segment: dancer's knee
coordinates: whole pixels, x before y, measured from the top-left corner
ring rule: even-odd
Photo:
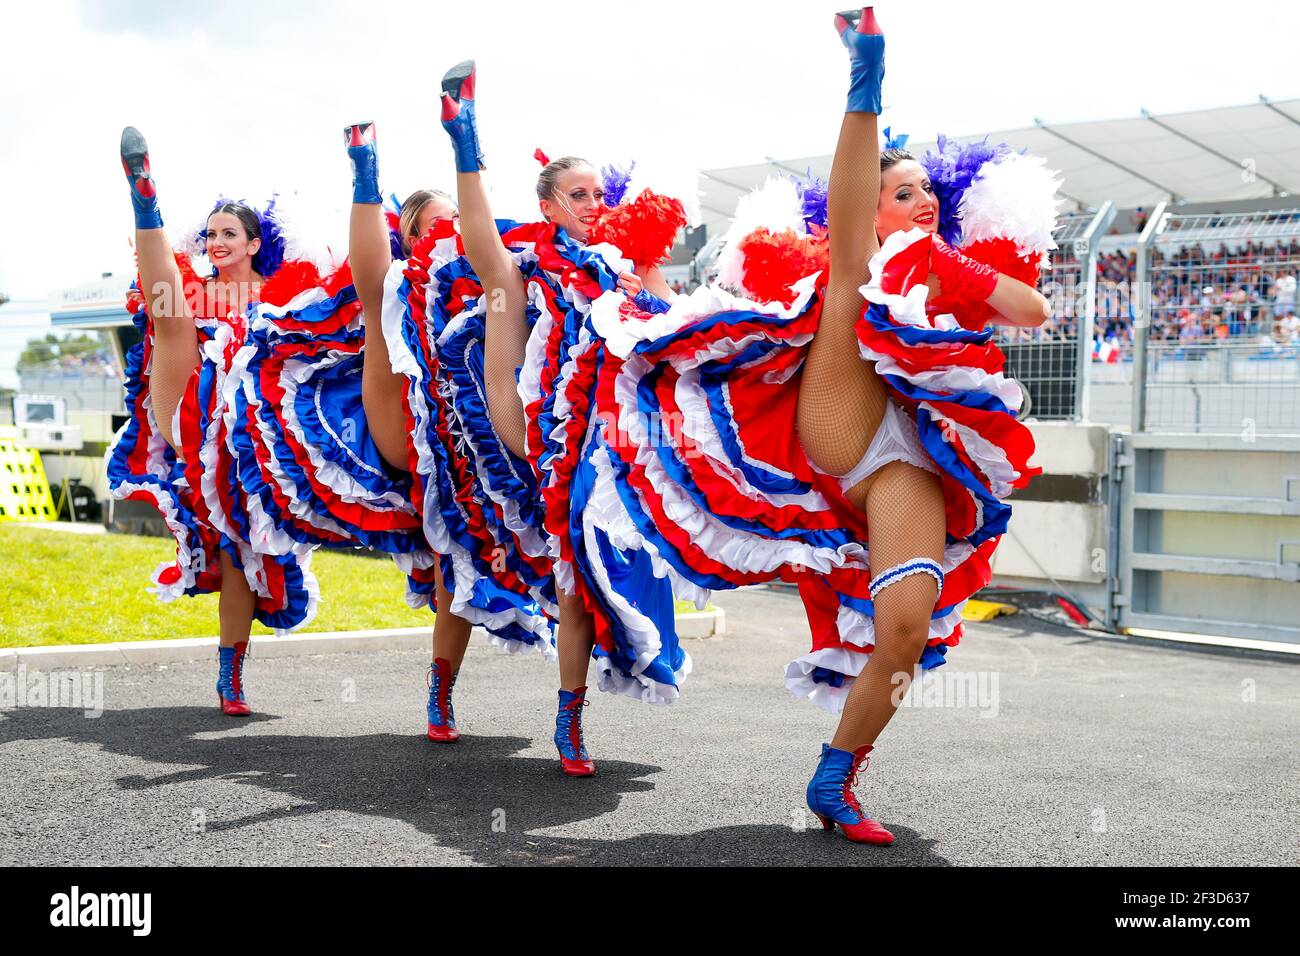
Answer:
[[[925,558],[916,558],[888,568],[877,574],[870,584],[875,613],[874,617],[876,649],[893,663],[910,668],[919,658],[928,640],[932,614],[942,586],[942,571],[938,562]]]
[[[929,614],[925,613],[885,619],[877,619],[875,623],[875,654],[882,656],[885,662],[897,670],[910,670],[919,659],[927,643],[929,634]]]

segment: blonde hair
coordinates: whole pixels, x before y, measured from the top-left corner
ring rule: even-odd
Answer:
[[[560,173],[573,168],[592,165],[588,160],[573,156],[565,156],[551,161],[546,164],[539,175],[536,188],[539,200],[551,198],[557,189]]]
[[[418,238],[415,234],[416,224],[423,209],[431,202],[438,199],[444,200],[454,209],[458,208],[456,202],[449,194],[439,190],[417,190],[404,200],[399,213],[399,228],[403,251],[409,255],[412,241]]]

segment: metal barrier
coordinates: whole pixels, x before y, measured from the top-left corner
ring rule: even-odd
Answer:
[[[125,411],[124,391],[121,378],[116,375],[98,371],[88,373],[69,370],[24,369],[20,371],[20,391],[24,393],[63,396],[70,411]]]
[[[1021,384],[1027,398],[1021,415],[1042,420],[1083,420],[1088,414],[1090,369],[1093,357],[1093,334],[1097,313],[1097,266],[1099,243],[1117,214],[1113,203],[1107,202],[1099,211],[1063,215],[1053,236],[1059,248],[1053,252],[1049,268],[1044,269],[1039,288],[1052,305],[1052,316],[1041,328],[1027,329],[997,326],[997,341],[1006,356],[1006,372]]]
[[[1300,322],[1296,318],[1294,277],[1300,270],[1300,210],[1242,215],[1170,213],[1163,204],[1153,214],[1139,242],[1134,303],[1133,413],[1131,434],[1113,434],[1111,484],[1119,489],[1117,539],[1113,554],[1112,620],[1118,627],[1158,629],[1300,644],[1300,354]]]
[[[1141,628],[1300,644],[1300,469],[1300,436],[1274,436],[1247,443],[1236,436],[1147,432],[1115,435],[1111,484],[1118,489],[1118,546],[1114,548],[1116,584],[1111,594],[1111,622],[1120,628]]]
[[[1134,323],[1134,431],[1159,430],[1200,433],[1300,434],[1300,325],[1296,305],[1296,279],[1300,272],[1300,209],[1250,214],[1175,214],[1162,207],[1152,217],[1139,245],[1137,280],[1144,318]]]

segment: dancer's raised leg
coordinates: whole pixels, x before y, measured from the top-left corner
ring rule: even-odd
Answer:
[[[380,453],[391,467],[404,470],[408,468],[408,435],[403,399],[407,385],[405,376],[393,372],[381,323],[383,284],[393,258],[378,182],[374,123],[360,123],[345,128],[347,151],[353,167],[353,203],[351,209],[349,235],[349,257],[355,286],[366,323],[362,378],[362,398],[370,433]]]
[[[136,249],[142,294],[153,326],[153,357],[150,372],[150,397],[156,421],[166,440],[179,452],[172,428],[173,418],[190,377],[199,363],[197,340],[179,270],[165,233],[157,202],[157,194],[145,139],[134,127],[123,129],[120,151],[122,164],[130,186],[136,226]]]
[[[872,366],[861,359],[854,327],[864,306],[859,289],[868,279],[867,263],[878,247],[874,221],[880,190],[880,154],[878,124],[884,68],[884,40],[869,7],[854,24],[852,14],[837,14],[836,27],[851,57],[851,86],[828,185],[829,278],[823,312],[803,369],[799,393],[798,424],[800,439],[811,460],[822,470],[839,476],[847,473],[862,459],[883,417],[888,392]]]
[[[461,232],[466,254],[488,297],[484,358],[488,408],[494,431],[510,451],[521,458],[525,453],[525,418],[515,376],[524,359],[529,330],[525,317],[525,287],[523,279],[499,236],[480,173],[484,166],[476,128],[474,89],[476,74],[473,60],[454,66],[442,80],[442,123],[453,142],[457,172],[457,198],[460,211]]]

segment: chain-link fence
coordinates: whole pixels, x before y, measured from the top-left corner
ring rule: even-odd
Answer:
[[[1146,356],[1137,366],[1142,381],[1134,385],[1135,425],[1138,429],[1214,433],[1300,434],[1300,320],[1297,316],[1297,278],[1300,274],[1300,209],[1245,214],[1163,214],[1144,235],[1138,259],[1145,273],[1138,276],[1149,320],[1136,328]]]
[[[1021,414],[1041,420],[1067,420],[1084,418],[1087,412],[1089,375],[1097,301],[1097,260],[1100,238],[1115,217],[1114,205],[1108,203],[1099,211],[1063,215],[1053,236],[1058,248],[1051,253],[1050,264],[1043,269],[1039,287],[1052,305],[1051,317],[1040,327],[1032,329],[996,326],[996,338],[1006,357],[1006,372],[1021,384],[1026,400]]]

